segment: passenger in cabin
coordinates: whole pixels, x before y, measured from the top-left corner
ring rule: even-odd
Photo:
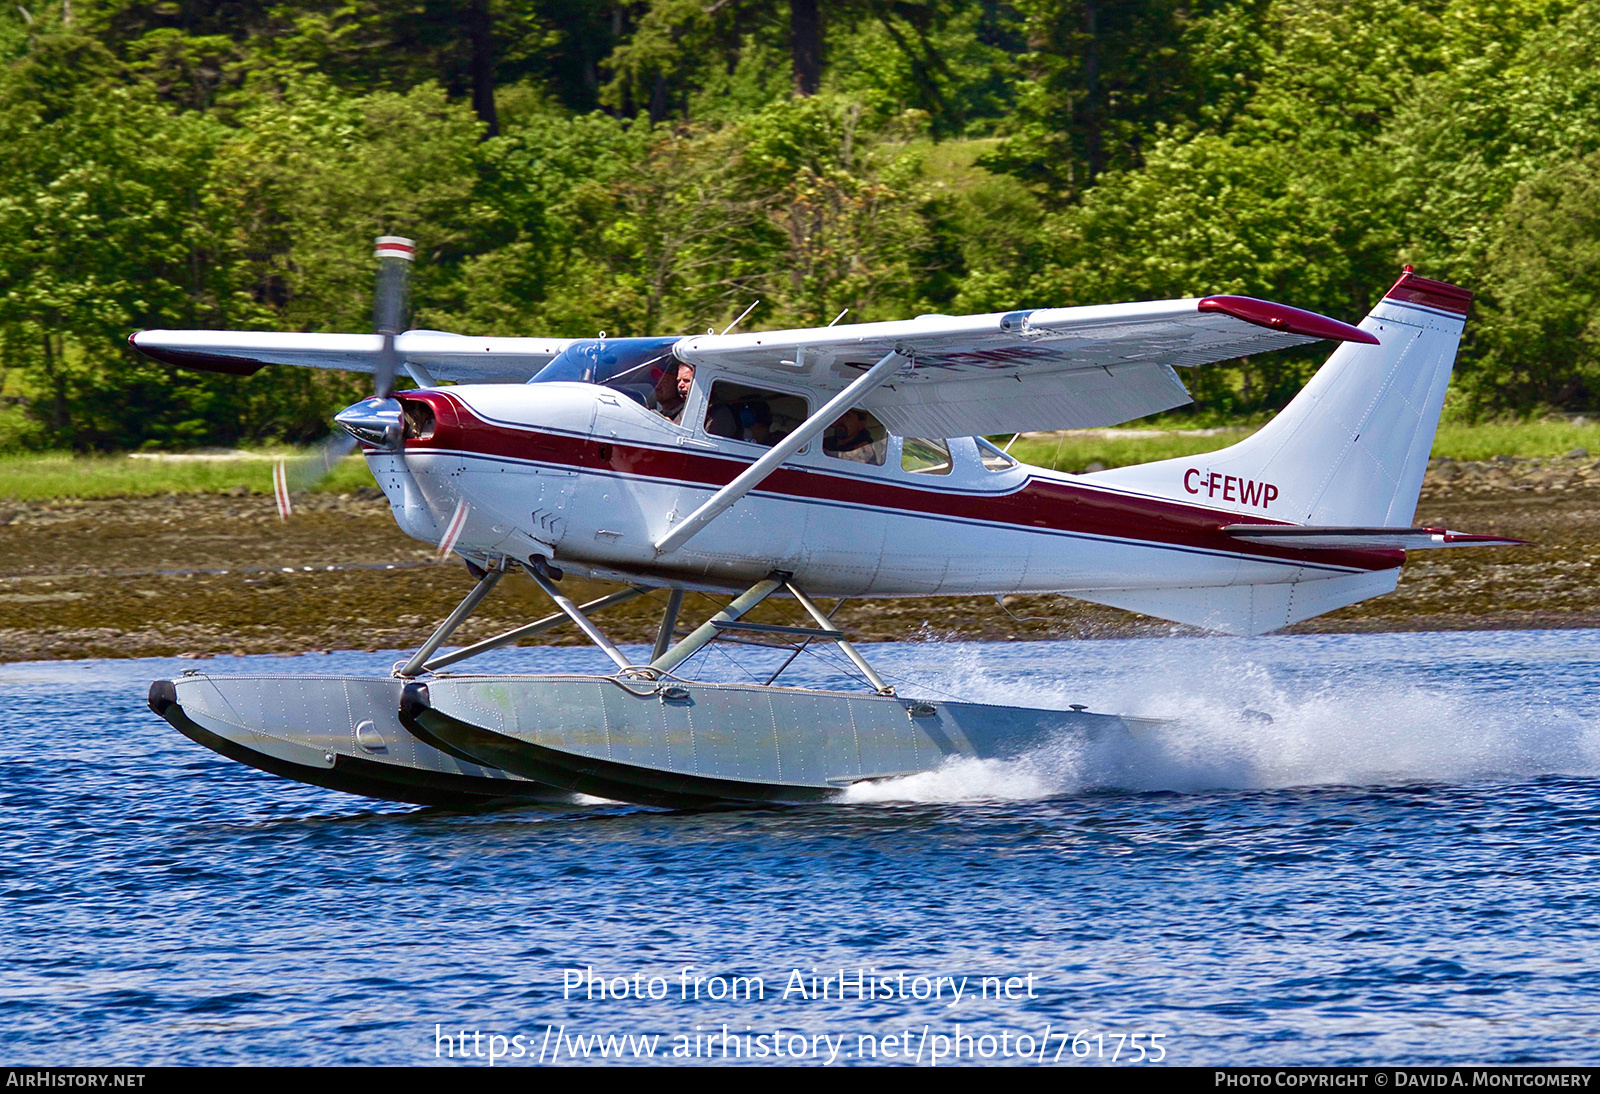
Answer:
[[[665,372],[657,386],[658,412],[676,424],[680,424],[695,374],[695,366],[685,363],[679,363],[675,376],[672,372]]]
[[[707,404],[704,428],[707,434],[768,447],[778,444],[806,418],[808,412],[806,400],[802,396],[766,390],[719,379],[712,384]]]
[[[829,456],[874,465],[884,464],[887,447],[887,432],[875,417],[859,409],[849,409],[834,422],[823,440],[823,452]]]
[[[771,447],[781,440],[781,435],[775,435],[772,430],[772,413],[769,404],[764,401],[752,401],[739,406],[738,417],[740,428],[739,439]]]
[[[772,413],[768,403],[759,399],[745,399],[737,402],[714,401],[708,410],[706,430],[711,435],[760,444],[769,447],[782,437],[772,433]]]

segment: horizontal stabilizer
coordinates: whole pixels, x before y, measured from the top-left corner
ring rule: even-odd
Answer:
[[[1407,550],[1467,546],[1503,546],[1528,545],[1529,541],[1504,537],[1455,532],[1441,527],[1346,527],[1274,526],[1254,524],[1227,525],[1221,530],[1228,536],[1247,542],[1300,549],[1403,549]]]

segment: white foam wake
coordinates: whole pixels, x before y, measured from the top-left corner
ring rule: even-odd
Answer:
[[[1466,640],[1434,656],[1404,656],[1393,636],[1350,636],[1337,642],[1279,638],[1275,643],[1198,640],[1040,645],[1037,652],[1057,659],[1064,651],[1075,663],[995,664],[987,646],[947,647],[937,688],[979,702],[1061,708],[1072,702],[1086,702],[1092,710],[1171,720],[1138,733],[1107,732],[1099,740],[1068,739],[1013,761],[955,759],[934,772],[851,788],[846,799],[860,802],[1018,800],[1107,790],[1184,792],[1331,785],[1388,785],[1411,782],[1465,783],[1600,773],[1600,723],[1592,716],[1595,675],[1568,658],[1531,655],[1524,661],[1474,650]],[[1245,709],[1270,713],[1272,722],[1240,716]]]

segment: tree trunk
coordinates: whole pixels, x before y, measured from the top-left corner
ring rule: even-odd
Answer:
[[[492,23],[488,0],[471,0],[467,20],[467,29],[471,46],[471,71],[473,86],[473,105],[475,113],[485,125],[485,138],[499,135],[499,129],[494,94],[495,89]]]
[[[54,348],[51,335],[47,328],[43,333],[44,370],[51,387],[53,396],[52,423],[56,432],[55,441],[59,444],[63,436],[69,434],[70,418],[67,401],[65,372],[58,362],[62,354]]]
[[[668,108],[668,85],[665,75],[657,73],[653,82],[648,111],[649,118],[652,123],[660,122],[667,116]]]
[[[1082,71],[1085,96],[1083,102],[1082,120],[1084,135],[1084,149],[1089,175],[1088,182],[1091,186],[1104,169],[1106,157],[1104,147],[1102,107],[1099,84],[1100,66],[1097,15],[1095,0],[1085,0],[1083,7],[1083,27],[1085,35],[1085,48]]]
[[[820,88],[822,41],[822,29],[818,0],[790,0],[791,48],[795,94],[802,96],[814,96]]]

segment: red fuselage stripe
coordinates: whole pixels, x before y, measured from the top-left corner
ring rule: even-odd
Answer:
[[[919,515],[1183,547],[1272,560],[1373,571],[1393,568],[1404,562],[1403,550],[1297,550],[1244,543],[1221,532],[1223,526],[1239,524],[1241,515],[1030,476],[1019,489],[1002,494],[926,490],[884,482],[865,476],[834,475],[787,467],[776,470],[758,489],[764,494],[858,505]],[[441,390],[405,393],[405,398],[428,401],[435,413],[433,437],[407,440],[407,449],[443,449],[712,488],[727,484],[751,462],[734,458],[571,436],[487,421]],[[1288,524],[1268,519],[1263,524]]]

